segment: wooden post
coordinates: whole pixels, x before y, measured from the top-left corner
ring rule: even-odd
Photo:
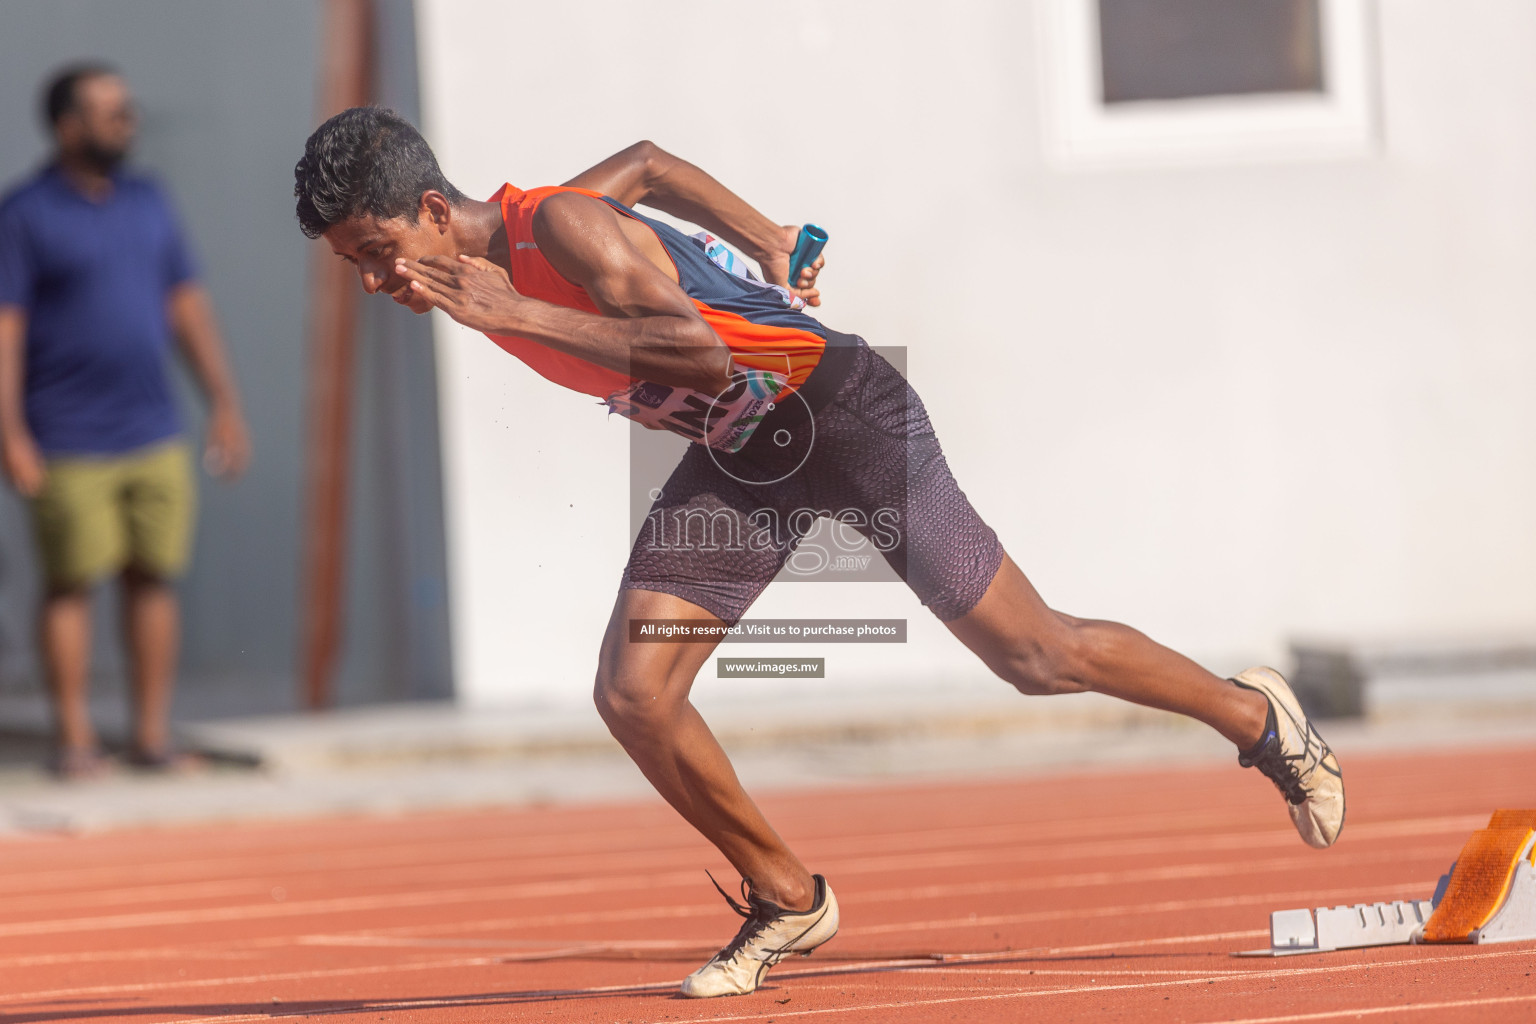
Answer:
[[[329,707],[333,701],[333,679],[344,621],[349,473],[355,345],[359,290],[354,270],[327,251],[313,253],[310,272],[309,364],[307,409],[308,431],[303,560],[300,567],[301,593],[300,651],[301,701],[310,711]],[[373,77],[373,0],[324,0],[318,122],[349,107],[369,103]]]

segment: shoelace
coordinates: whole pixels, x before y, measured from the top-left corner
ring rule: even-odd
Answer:
[[[1263,749],[1253,760],[1253,765],[1266,775],[1290,803],[1305,803],[1312,793],[1301,782],[1301,765],[1314,756],[1312,750],[1316,748],[1316,760],[1321,761],[1327,747],[1309,721],[1306,732],[1301,739],[1302,744],[1300,754],[1282,754],[1278,732],[1270,732]]]
[[[1276,785],[1288,801],[1294,805],[1304,803],[1310,795],[1301,780],[1301,771],[1298,763],[1307,760],[1307,749],[1299,754],[1289,755],[1283,754],[1278,735],[1274,736],[1266,745],[1263,751],[1253,759],[1253,764]]]
[[[722,888],[707,870],[706,875],[734,912],[746,919],[732,940],[719,950],[711,960],[724,961],[731,959],[763,927],[772,920],[773,915],[765,901],[754,902],[754,898],[746,879],[741,881],[741,891],[745,904],[738,902]]]
[[[1309,720],[1294,724],[1304,725],[1301,751],[1295,754],[1284,754],[1277,720],[1277,710],[1272,701],[1267,716],[1263,745],[1255,755],[1239,754],[1239,763],[1246,767],[1256,767],[1275,784],[1287,801],[1293,805],[1301,805],[1312,795],[1302,782],[1302,768],[1310,759],[1320,766],[1328,748]]]

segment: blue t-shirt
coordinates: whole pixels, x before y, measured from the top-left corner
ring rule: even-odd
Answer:
[[[111,194],[99,202],[82,195],[59,170],[49,167],[0,200],[0,304],[21,307],[27,314],[25,397],[25,417],[40,449],[48,455],[121,453],[177,435],[180,426],[167,365],[171,334],[166,305],[170,289],[193,278],[193,265],[166,198],[152,180],[118,173]]]

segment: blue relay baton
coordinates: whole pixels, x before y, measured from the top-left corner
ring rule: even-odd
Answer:
[[[805,224],[801,228],[791,257],[788,278],[788,284],[791,289],[798,287],[798,281],[802,271],[816,260],[828,240],[828,233],[822,228],[813,224]]]

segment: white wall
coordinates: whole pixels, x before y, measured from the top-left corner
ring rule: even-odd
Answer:
[[[1042,158],[1034,7],[1014,0],[946,4],[799,0],[773,8],[722,0],[596,1],[573,7],[488,0],[420,0],[425,126],[450,177],[473,194],[559,181],[627,143],[647,137],[703,166],[772,216],[830,227],[824,321],[883,345],[909,345],[909,375],[929,405],[959,481],[1048,600],[1073,613],[1123,619],[1223,670],[1248,657],[1278,658],[1296,632],[1465,633],[1524,629],[1536,624],[1536,345],[1536,140],[1528,126],[1536,101],[1536,6],[1521,0],[1397,0],[1377,6],[1382,146],[1374,159],[1065,172]],[[599,636],[626,551],[626,429],[579,396],[548,385],[484,340],[439,322],[457,674],[466,700],[586,700]],[[899,585],[778,585],[752,614],[903,615],[913,620],[907,649],[828,647],[830,686],[976,676],[969,659]]]

